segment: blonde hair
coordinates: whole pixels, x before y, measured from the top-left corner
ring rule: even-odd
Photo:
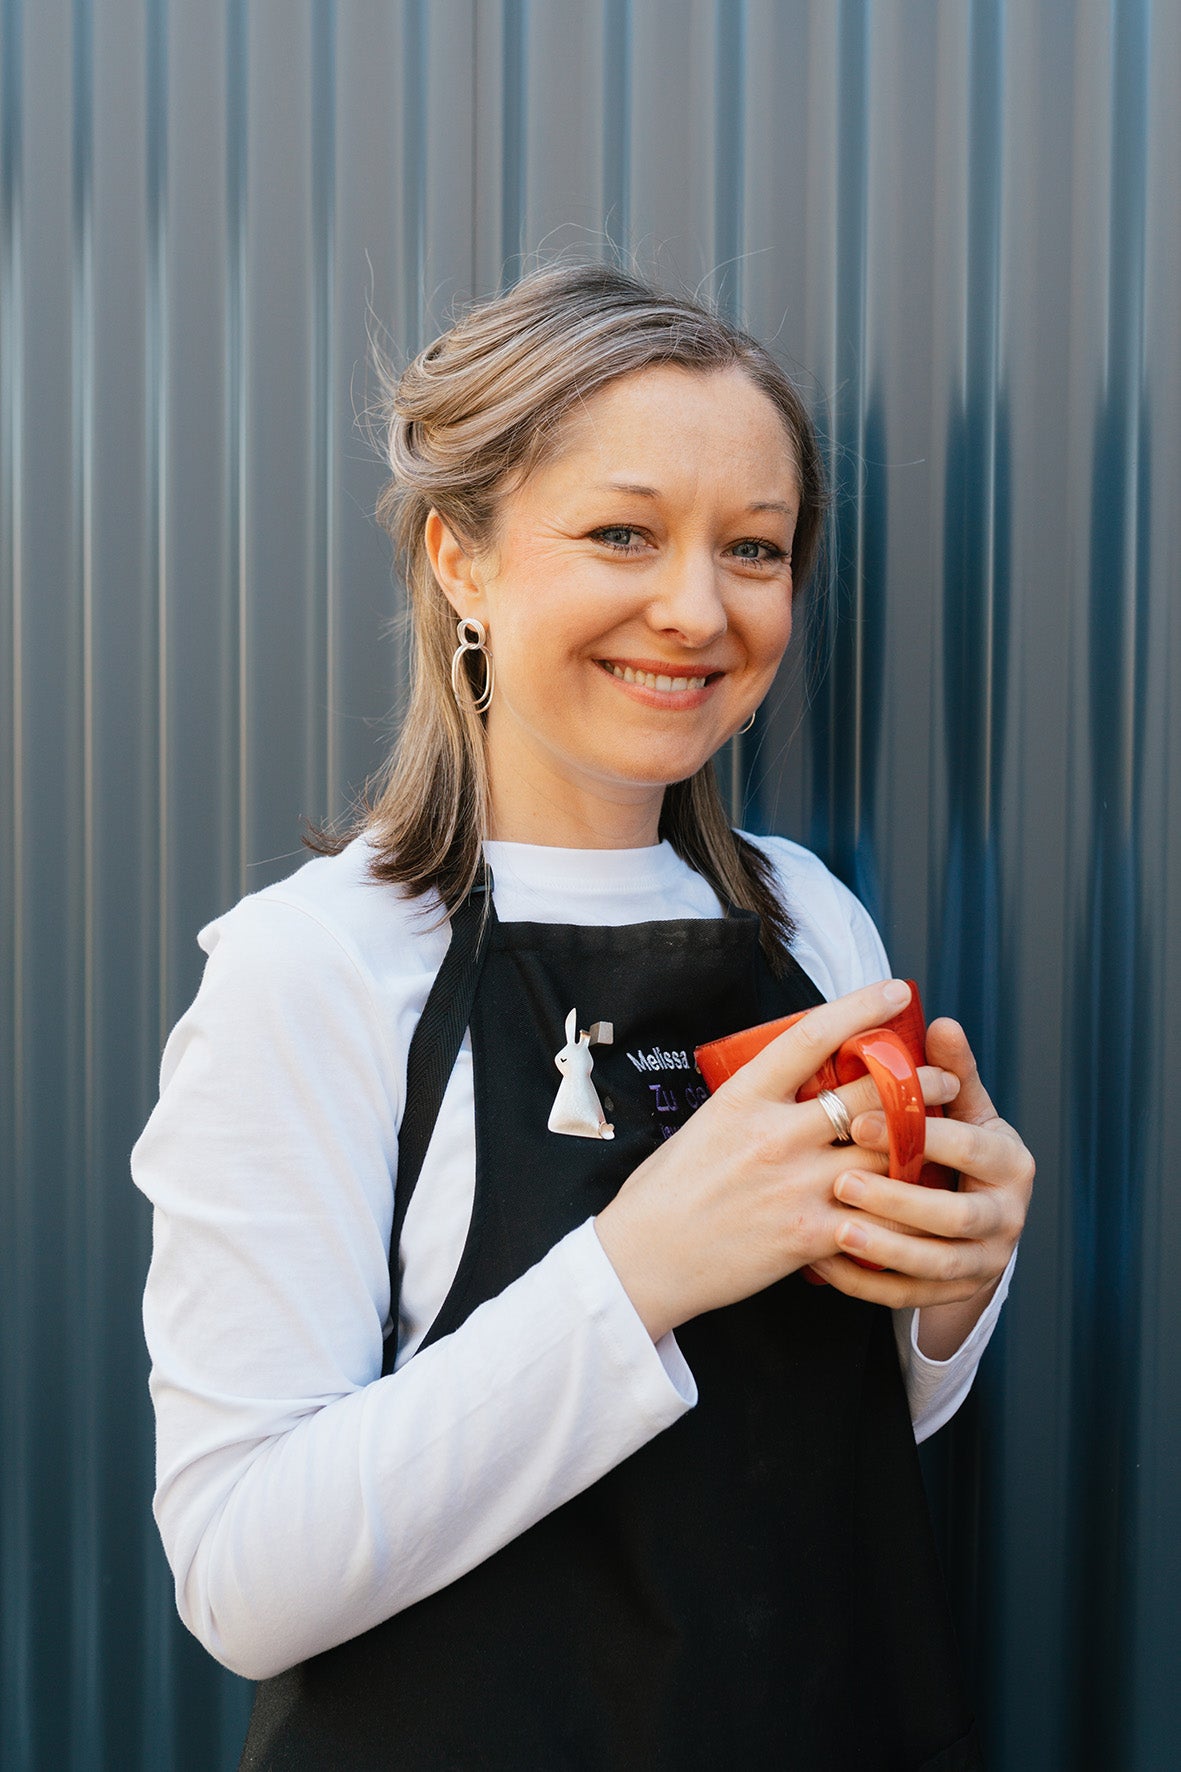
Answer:
[[[500,503],[557,449],[563,422],[579,404],[616,378],[662,363],[705,373],[737,366],[775,403],[790,441],[799,478],[800,510],[791,553],[797,591],[816,564],[826,500],[822,458],[806,407],[787,375],[763,345],[691,296],[667,294],[608,264],[559,264],[532,270],[502,293],[477,301],[397,375],[378,353],[381,396],[377,410],[391,475],[377,503],[377,517],[390,534],[405,575],[413,640],[409,702],[400,736],[385,767],[367,792],[362,816],[345,836],[311,832],[309,846],[332,853],[362,828],[376,849],[371,872],[418,895],[436,891],[448,915],[469,894],[479,871],[490,812],[483,721],[475,709],[479,661],[458,704],[450,681],[457,617],[435,579],[424,541],[425,521],[433,508],[470,554],[495,549]],[[778,971],[793,929],[764,856],[731,830],[711,761],[691,778],[666,787],[659,833],[728,903],[760,913],[766,955]]]

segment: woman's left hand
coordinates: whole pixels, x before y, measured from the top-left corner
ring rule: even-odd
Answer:
[[[958,1192],[922,1187],[852,1167],[836,1181],[836,1198],[851,1209],[836,1238],[844,1251],[889,1271],[874,1272],[841,1255],[813,1262],[815,1270],[844,1293],[894,1307],[923,1306],[919,1345],[928,1357],[945,1358],[955,1351],[984,1309],[1022,1233],[1032,1188],[1035,1162],[1017,1132],[998,1116],[981,1082],[967,1037],[958,1023],[946,1018],[933,1022],[927,1034],[927,1062],[957,1075],[961,1089],[942,1117],[927,1120],[926,1157],[960,1173]],[[859,1115],[851,1127],[856,1144],[879,1153],[887,1149],[885,1118],[879,1111]]]

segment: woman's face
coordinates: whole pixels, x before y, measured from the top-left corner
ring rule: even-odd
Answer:
[[[739,369],[700,373],[661,365],[628,375],[600,390],[565,427],[559,452],[502,502],[496,550],[469,558],[434,511],[428,519],[425,538],[437,575],[457,613],[483,620],[495,666],[495,692],[486,727],[496,837],[576,847],[654,842],[664,787],[694,774],[757,707],[771,684],[791,632],[790,552],[800,496],[793,452],[776,407]]]

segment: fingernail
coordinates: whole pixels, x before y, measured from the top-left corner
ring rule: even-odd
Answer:
[[[892,980],[883,985],[882,996],[886,1003],[892,1007],[900,1008],[906,1005],[910,999],[910,987],[905,981],[897,980]]]
[[[866,1192],[865,1184],[854,1175],[841,1175],[835,1185],[835,1191],[838,1198],[847,1203],[858,1204],[864,1199]]]
[[[953,1100],[960,1090],[960,1079],[953,1073],[942,1071],[943,1100]]]
[[[868,1110],[855,1117],[851,1129],[857,1142],[872,1143],[884,1137],[887,1131],[885,1116],[877,1110]]]
[[[846,1222],[840,1227],[837,1240],[845,1247],[853,1249],[862,1250],[867,1247],[868,1240],[864,1231],[856,1225]]]

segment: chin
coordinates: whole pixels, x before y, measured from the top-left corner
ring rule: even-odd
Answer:
[[[687,755],[682,751],[673,757],[649,754],[641,759],[633,753],[627,760],[618,759],[613,767],[609,766],[603,771],[617,780],[639,788],[661,790],[689,779],[700,771],[716,752],[711,750]]]

